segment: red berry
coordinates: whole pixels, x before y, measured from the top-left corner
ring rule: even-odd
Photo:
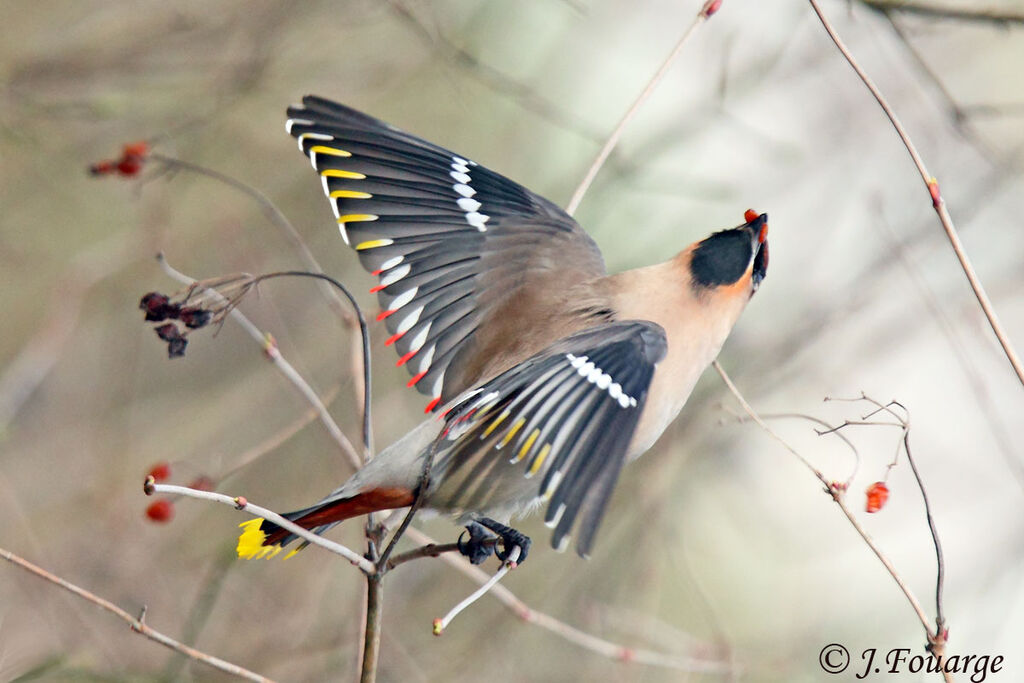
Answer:
[[[140,159],[136,157],[128,157],[120,160],[117,165],[117,169],[120,174],[126,176],[133,176],[138,174],[142,167],[142,163]]]
[[[153,465],[148,474],[154,478],[154,480],[158,482],[167,480],[170,476],[170,465],[166,462],[162,461]]]
[[[886,503],[889,496],[889,490],[884,482],[879,481],[868,487],[866,494],[867,498],[866,503],[866,512],[871,513],[875,513],[881,510]]]
[[[133,158],[141,159],[147,156],[149,149],[148,142],[143,141],[133,143],[124,145],[122,152],[123,154],[123,158]]]
[[[158,523],[168,523],[173,519],[175,512],[174,504],[170,501],[165,499],[161,499],[154,502],[147,507],[146,512],[146,516],[151,520]]]

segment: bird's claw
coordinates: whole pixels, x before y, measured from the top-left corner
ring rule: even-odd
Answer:
[[[478,565],[482,563],[495,552],[494,536],[481,524],[474,521],[466,525],[466,529],[469,533],[469,541],[464,541],[465,532],[461,533],[457,543],[458,551],[468,558],[471,564]]]
[[[488,518],[482,518],[477,521],[482,526],[498,535],[502,544],[502,550],[494,550],[495,555],[503,562],[507,560],[515,547],[519,547],[519,555],[515,561],[518,566],[525,561],[532,543],[531,539],[519,531]]]

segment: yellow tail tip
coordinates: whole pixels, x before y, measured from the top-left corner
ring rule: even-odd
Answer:
[[[239,538],[236,550],[239,557],[243,559],[259,559],[264,558],[269,559],[280,553],[283,548],[279,545],[263,546],[266,536],[265,532],[261,528],[263,519],[257,518],[242,523],[238,526],[244,529]]]

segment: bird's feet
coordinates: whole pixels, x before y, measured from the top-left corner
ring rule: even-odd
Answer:
[[[463,555],[467,556],[472,564],[482,564],[493,552],[503,563],[509,558],[514,547],[519,547],[519,555],[516,561],[517,566],[525,561],[531,545],[531,539],[518,531],[489,518],[481,518],[466,525],[467,530],[470,535],[468,541],[464,541],[461,535],[458,542],[458,549]],[[502,549],[498,551],[495,534],[501,542]]]

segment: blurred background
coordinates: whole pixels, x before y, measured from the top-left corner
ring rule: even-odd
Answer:
[[[235,324],[192,335],[186,358],[171,360],[137,307],[143,292],[178,290],[153,259],[161,250],[173,266],[196,278],[304,267],[292,244],[249,197],[207,177],[148,165],[137,178],[89,178],[87,165],[119,154],[123,144],[146,138],[162,154],[209,167],[261,190],[289,217],[326,270],[352,286],[373,314],[372,282],[340,239],[316,178],[284,129],[284,107],[309,92],[337,99],[477,160],[564,206],[605,138],[692,20],[701,2],[564,0],[401,2],[40,2],[7,4],[0,32],[0,312],[0,544],[135,613],[146,604],[150,626],[280,681],[346,680],[357,667],[364,580],[349,564],[314,548],[285,563],[234,560],[239,513],[200,501],[178,500],[170,523],[151,522],[140,482],[155,463],[168,462],[173,484],[209,476],[220,490],[281,511],[308,504],[348,477],[349,467],[319,422],[297,429],[309,407]],[[628,131],[576,214],[615,271],[660,261],[714,230],[739,224],[747,207],[770,213],[771,260],[768,276],[722,351],[721,361],[753,405],[765,414],[805,413],[836,424],[868,413],[866,406],[822,399],[867,395],[908,406],[914,455],[926,483],[946,556],[945,605],[952,653],[1006,655],[999,681],[1024,680],[1024,514],[1024,394],[979,311],[910,160],[880,110],[829,41],[806,2],[730,0],[696,35]],[[633,647],[738,662],[745,681],[821,681],[818,653],[826,643],[843,643],[854,653],[900,647],[923,653],[924,630],[894,582],[807,470],[758,427],[737,421],[738,407],[715,372],[708,371],[680,418],[650,453],[624,471],[590,561],[552,551],[539,518],[519,525],[536,540],[529,563],[504,583],[529,605],[590,633]],[[940,185],[970,255],[1017,349],[1024,348],[1024,178],[1024,7],[1019,0],[986,0],[992,21],[970,0],[933,0],[948,13],[892,11],[836,0],[822,6],[901,116]],[[686,676],[678,670],[611,661],[519,619],[486,596],[436,639],[430,625],[476,586],[437,560],[420,560],[387,576],[380,680],[569,680],[674,681]],[[0,567],[0,680],[228,680],[140,637],[112,616],[6,564]],[[241,306],[319,392],[350,439],[359,439],[349,334],[310,281],[275,281]],[[864,490],[885,475],[901,438],[895,428],[859,427],[844,431],[861,453],[848,500],[934,619],[935,561],[920,495],[903,455],[889,476],[890,503],[875,516],[864,513]],[[375,439],[385,445],[421,419],[423,398],[409,389],[375,325]],[[771,424],[832,480],[846,480],[856,465],[848,447],[800,418],[777,418]],[[459,529],[442,519],[416,524],[441,542],[454,540]],[[361,524],[348,522],[331,536],[361,548]],[[721,674],[692,674],[690,680],[729,680]]]

